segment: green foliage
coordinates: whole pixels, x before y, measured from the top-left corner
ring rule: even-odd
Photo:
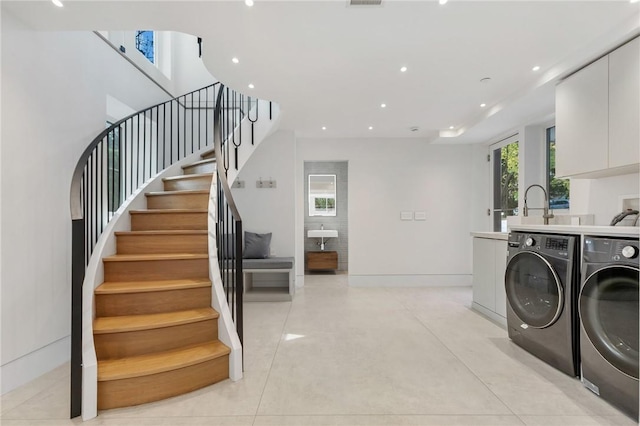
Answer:
[[[555,177],[555,166],[556,150],[555,141],[551,141],[549,145],[550,168],[549,197],[551,200],[558,199],[564,199],[569,200],[569,187],[570,181],[567,179],[560,179]]]
[[[501,197],[500,202],[500,208],[503,210],[509,210],[517,208],[518,204],[518,159],[519,147],[517,142],[514,142],[501,149],[501,166],[500,193]]]

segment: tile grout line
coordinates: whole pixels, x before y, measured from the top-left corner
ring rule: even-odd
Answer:
[[[452,355],[475,377],[479,380],[482,385],[502,403],[524,426],[526,423],[496,394],[470,367],[452,351],[450,347],[445,344],[436,333],[432,330],[416,315],[412,309],[407,306],[399,299],[399,303],[405,307],[418,322],[426,330]]]
[[[277,354],[282,341],[282,336],[286,327],[291,310],[295,299],[291,301],[281,330],[279,336],[279,340],[273,355],[269,369],[260,397],[260,399],[257,405],[253,420],[252,425],[255,425],[258,415],[259,409],[262,403],[263,397],[270,378],[273,366],[274,361]]]

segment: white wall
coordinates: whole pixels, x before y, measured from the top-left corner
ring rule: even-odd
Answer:
[[[595,179],[571,179],[570,191],[571,209],[571,214],[584,214],[589,213],[594,214],[594,225],[609,225],[614,216],[621,212],[622,209],[620,197],[624,196],[633,195],[637,197],[640,192],[640,174],[631,174]]]
[[[244,181],[245,188],[232,188],[233,196],[243,221],[243,227],[245,231],[261,233],[272,232],[271,249],[271,256],[291,257],[295,255],[294,244],[295,184],[295,137],[293,131],[279,130],[262,141],[240,171],[236,181]],[[259,179],[276,181],[276,188],[256,188],[256,183]],[[242,143],[250,143],[249,137]]]
[[[298,139],[297,144],[296,169],[296,237],[297,275],[303,275],[303,202],[304,184],[303,169],[304,161],[349,161],[349,267],[350,283],[354,285],[392,285],[469,284],[471,271],[471,228],[470,211],[472,204],[472,147],[432,145],[418,139]],[[400,221],[401,211],[426,211],[427,221]]]
[[[82,151],[105,125],[108,95],[137,110],[164,100],[168,96],[123,59],[101,39],[91,32],[42,32],[30,31],[3,9],[2,14],[2,129],[1,187],[2,199],[2,255],[0,288],[2,296],[2,346],[0,356],[3,393],[55,367],[69,358],[70,309],[70,246],[71,227],[69,208],[70,179],[76,163]]]
[[[197,36],[176,32],[160,31],[155,33],[156,53],[156,64],[152,64],[135,46],[135,31],[108,31],[100,33],[107,36],[110,43],[117,48],[124,46],[126,56],[174,96],[179,96],[214,83],[217,81],[206,68],[198,54]]]

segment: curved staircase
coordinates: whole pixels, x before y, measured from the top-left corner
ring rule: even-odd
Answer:
[[[185,393],[229,378],[229,348],[218,340],[218,314],[212,307],[211,283],[209,276],[207,234],[207,211],[210,189],[215,170],[215,158],[213,150],[202,155],[202,160],[183,167],[183,175],[163,179],[164,191],[146,193],[147,209],[131,211],[131,231],[116,233],[117,251],[115,255],[103,258],[104,270],[104,282],[95,289],[96,316],[93,326],[95,347],[98,361],[98,410],[142,404]]]

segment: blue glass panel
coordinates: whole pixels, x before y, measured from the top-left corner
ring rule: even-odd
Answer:
[[[145,30],[143,31],[136,31],[136,47],[151,63],[155,63],[154,50],[154,31]]]

